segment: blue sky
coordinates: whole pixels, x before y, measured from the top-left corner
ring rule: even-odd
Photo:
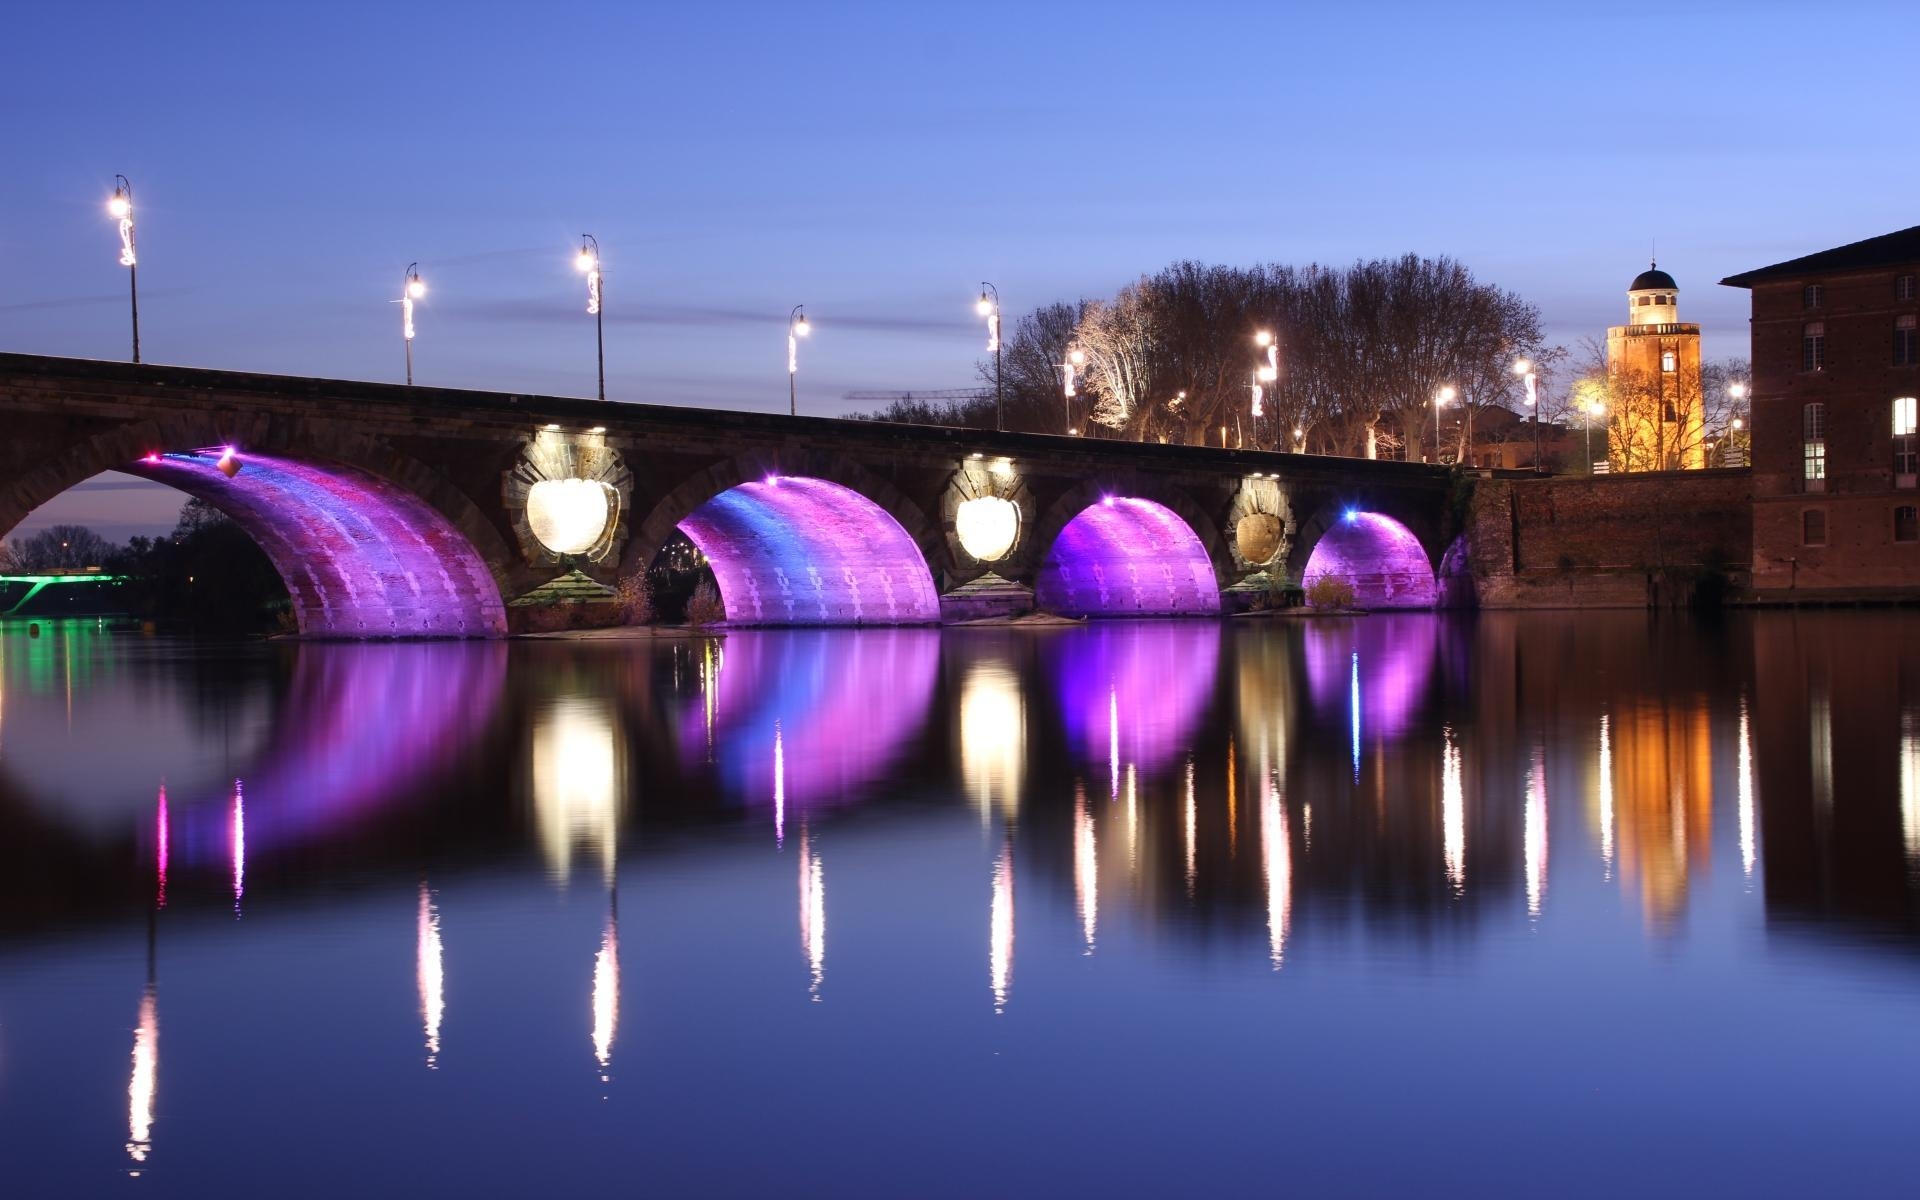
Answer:
[[[1011,314],[1051,300],[1103,294],[1172,260],[1336,262],[1407,252],[1450,255],[1539,304],[1552,336],[1572,344],[1621,318],[1624,288],[1655,241],[1714,357],[1745,353],[1744,294],[1715,285],[1725,274],[1913,224],[1913,17],[1908,4],[1272,4],[128,5],[21,5],[7,17],[11,57],[0,97],[0,348],[111,358],[126,354],[125,278],[103,202],[116,171],[132,177],[139,206],[143,350],[150,361],[397,381],[403,367],[395,296],[404,266],[417,259],[432,291],[417,313],[416,376],[423,383],[591,395],[594,332],[570,257],[582,230],[598,235],[607,267],[609,395],[621,399],[776,410],[785,406],[784,324],[791,305],[805,302],[815,327],[799,376],[804,409],[839,414],[848,390],[968,386],[983,340],[970,304],[982,278],[996,282]]]

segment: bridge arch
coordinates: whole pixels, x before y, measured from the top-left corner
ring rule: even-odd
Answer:
[[[1220,612],[1220,590],[1233,576],[1233,564],[1216,524],[1180,490],[1131,474],[1097,477],[1067,492],[1050,507],[1031,545],[1040,558],[1034,573],[1035,604],[1042,610],[1072,616],[1202,615]]]
[[[469,497],[443,475],[379,440],[325,420],[182,411],[45,448],[35,466],[19,474],[0,502],[0,533],[10,530],[32,511],[83,480],[110,469],[151,480],[202,499],[237,523],[266,553],[288,588],[298,628],[303,635],[346,638],[489,637],[507,632],[500,582],[509,570],[508,548]],[[219,462],[231,447],[231,476]]]
[[[677,529],[694,542],[713,568],[730,624],[755,625],[932,624],[941,618],[934,572],[947,564],[944,539],[914,503],[887,482],[842,456],[786,446],[776,452],[744,455],[714,464],[666,493],[645,517],[623,560],[622,574],[644,571]]]
[[[1321,505],[1297,530],[1288,554],[1288,574],[1304,584],[1323,574],[1339,575],[1354,586],[1356,604],[1364,608],[1433,609],[1440,599],[1433,537],[1421,535],[1434,522],[1420,515],[1373,507],[1361,499]]]

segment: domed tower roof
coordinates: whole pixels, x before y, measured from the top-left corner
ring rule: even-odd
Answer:
[[[1677,284],[1670,275],[1654,266],[1636,276],[1629,287],[1629,291],[1652,290],[1677,290]]]

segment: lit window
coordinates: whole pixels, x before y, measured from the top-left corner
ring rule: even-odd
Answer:
[[[1893,346],[1893,365],[1911,365],[1920,364],[1920,330],[1916,329],[1916,315],[1908,314],[1896,318]]]
[[[1817,308],[1821,305],[1823,297],[1823,286],[1818,284],[1810,284],[1803,287],[1803,307],[1807,309]]]
[[[1809,322],[1803,328],[1803,351],[1802,370],[1808,372],[1823,370],[1826,364],[1824,322]]]
[[[1805,510],[1803,514],[1803,544],[1813,546],[1826,544],[1826,514],[1820,510]]]
[[[1677,353],[1670,350],[1662,353],[1661,360],[1662,371],[1666,373],[1673,373],[1677,371]]]
[[[1826,475],[1825,418],[1825,404],[1813,403],[1803,407],[1803,477],[1808,483],[1823,486]]]
[[[1916,296],[1916,276],[1912,274],[1898,276],[1895,281],[1895,297],[1897,301],[1913,301]]]
[[[1913,506],[1897,506],[1893,513],[1893,541],[1898,542],[1913,542],[1920,541],[1920,509]]]
[[[1892,401],[1892,433],[1893,467],[1896,476],[1913,476],[1920,471],[1920,437],[1915,436],[1920,430],[1920,400],[1915,397],[1899,397]]]

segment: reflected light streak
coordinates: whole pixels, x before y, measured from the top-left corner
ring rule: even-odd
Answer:
[[[244,891],[245,859],[245,816],[242,782],[236,778],[234,789],[232,828],[232,876],[235,916],[239,918]]]
[[[1902,713],[1900,752],[1900,807],[1909,875],[1920,875],[1920,711],[1910,709]]]
[[[709,639],[704,643],[700,678],[705,724],[707,761],[713,761],[715,720],[718,703],[718,689],[724,664],[724,652],[716,641]]]
[[[776,718],[774,725],[773,758],[773,791],[776,846],[784,846],[785,790],[785,762],[783,733],[780,723]]]
[[[1834,801],[1833,751],[1831,696],[1822,688],[1813,693],[1810,705],[1810,735],[1812,755],[1812,789],[1815,806],[1823,815],[1831,813]]]
[[[1096,832],[1092,815],[1088,809],[1084,788],[1076,782],[1074,829],[1074,877],[1077,908],[1081,921],[1086,954],[1091,954],[1095,948],[1098,914],[1098,862]]]
[[[1543,747],[1536,746],[1528,776],[1524,829],[1525,868],[1528,909],[1530,916],[1540,916],[1547,881],[1549,846],[1548,811]]]
[[[157,988],[150,979],[142,994],[132,1054],[132,1069],[128,1091],[129,1103],[129,1140],[125,1149],[135,1163],[145,1161],[152,1148],[151,1133],[157,1082],[158,1038],[157,1015]]]
[[[1291,844],[1287,815],[1277,783],[1268,780],[1260,814],[1262,848],[1266,884],[1271,964],[1276,971],[1281,968],[1290,925],[1291,893]]]
[[[811,976],[809,990],[810,998],[818,1003],[824,974],[824,944],[825,934],[823,866],[819,854],[811,848],[807,828],[803,822],[799,859],[799,913],[802,950],[808,961]]]
[[[593,1023],[592,1038],[595,1058],[601,1070],[601,1082],[607,1082],[612,1049],[617,1029],[619,1009],[619,975],[617,898],[610,898],[609,914],[595,962],[593,981]]]
[[[1359,655],[1356,649],[1351,656],[1350,706],[1351,710],[1351,753],[1354,778],[1358,783],[1360,771],[1362,703],[1361,698]]]
[[[1109,757],[1110,779],[1110,799],[1117,799],[1119,794],[1119,780],[1120,764],[1117,690],[1110,688],[1109,699]]]
[[[1615,816],[1615,803],[1613,781],[1613,762],[1610,721],[1608,716],[1602,715],[1600,726],[1599,753],[1599,792],[1601,847],[1605,879],[1611,880],[1614,861]]]
[[[973,665],[962,682],[959,709],[961,768],[964,785],[973,798],[984,823],[996,807],[1009,820],[1018,813],[1020,777],[1024,758],[1025,704],[1014,672],[1002,663],[992,662]]]
[[[1442,781],[1443,860],[1448,879],[1457,893],[1464,891],[1465,869],[1465,831],[1462,756],[1453,731],[1449,727],[1444,730],[1443,774]]]
[[[992,897],[990,913],[990,974],[996,1014],[1004,1012],[1011,981],[1014,947],[1014,902],[1013,863],[1010,844],[1005,844],[994,868]]]
[[[1137,873],[1138,865],[1139,817],[1137,775],[1133,764],[1129,763],[1126,770],[1125,785],[1127,829],[1127,844],[1128,862],[1130,871]]]
[[[167,899],[166,895],[169,863],[169,819],[166,789],[163,784],[159,790],[156,820],[156,865],[157,883],[156,906],[162,909],[166,907]]]
[[[440,1031],[444,1010],[444,966],[439,914],[428,885],[423,881],[420,886],[418,900],[416,973],[428,1069],[437,1069],[437,1057],[440,1050]]]
[[[1740,705],[1737,756],[1737,771],[1739,837],[1744,876],[1751,881],[1756,860],[1755,793],[1748,707],[1743,696]],[[1903,786],[1903,804],[1907,792]]]
[[[570,872],[572,854],[576,842],[600,853],[603,879],[611,881],[617,845],[618,774],[613,720],[606,702],[577,697],[558,700],[537,714],[533,722],[531,767],[534,808],[541,841],[552,879],[564,880]]]

